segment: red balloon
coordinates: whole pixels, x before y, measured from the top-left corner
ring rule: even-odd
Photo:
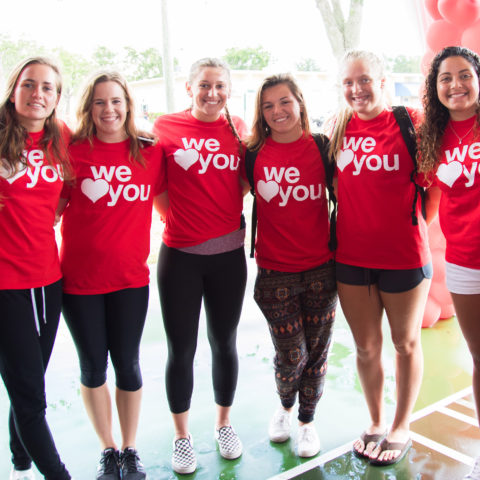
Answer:
[[[480,16],[480,0],[438,0],[438,9],[444,19],[455,25],[458,29],[464,29],[477,21]]]
[[[440,13],[438,9],[438,0],[425,0],[425,5],[426,9],[433,20],[437,20],[442,19],[442,15]]]
[[[474,51],[478,54],[480,54],[480,21],[477,21],[474,25],[464,31],[461,40],[461,45],[470,49]]]
[[[426,35],[426,40],[427,44],[432,51],[436,53],[448,46],[458,46],[461,42],[462,31],[452,24],[444,20],[438,20],[429,25]]]

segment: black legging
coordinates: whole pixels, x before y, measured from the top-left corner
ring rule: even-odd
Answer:
[[[110,355],[115,372],[117,388],[127,391],[136,391],[142,387],[142,379],[139,361],[139,349],[147,312],[149,293],[149,286],[124,289],[104,294],[86,295],[63,294],[63,313],[76,347],[79,358],[81,373],[81,383],[88,388],[98,388],[106,382],[107,376],[108,354]]]
[[[245,255],[243,247],[233,251],[214,255],[201,255],[186,253],[162,244],[160,251],[158,265],[158,282],[162,311],[168,346],[168,359],[166,369],[166,385],[168,402],[172,413],[180,413],[189,410],[193,386],[193,363],[196,349],[200,311],[203,297],[206,313],[208,338],[212,353],[212,373],[215,402],[221,406],[232,406],[238,377],[238,359],[236,347],[236,333],[244,296],[247,275]]]
[[[47,480],[63,480],[71,478],[60,459],[45,417],[46,404],[44,376],[53,347],[59,322],[61,299],[61,282],[59,281],[42,288],[19,290],[0,290],[0,371],[11,402],[9,425],[10,431],[10,443],[13,464],[18,470],[30,468],[32,458],[38,469]]]

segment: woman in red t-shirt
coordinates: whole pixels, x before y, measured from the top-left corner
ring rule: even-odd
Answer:
[[[79,357],[81,372],[81,392],[87,412],[94,426],[103,450],[97,473],[97,480],[131,479],[138,480],[146,476],[145,470],[139,460],[135,446],[142,392],[142,379],[139,362],[139,349],[147,311],[149,291],[149,269],[146,262],[148,258],[153,198],[162,191],[161,161],[162,153],[160,148],[139,137],[134,121],[134,109],[131,95],[124,79],[117,72],[101,72],[93,77],[86,86],[78,108],[78,127],[69,149],[76,182],[62,194],[67,204],[62,221],[62,243],[60,257],[64,280],[63,313],[75,343]],[[110,394],[106,379],[109,354],[115,371],[116,387],[115,397],[122,437],[120,452],[112,431],[112,408]]]
[[[290,436],[290,417],[298,393],[299,399],[297,454],[302,457],[312,457],[320,451],[320,442],[313,423],[316,406],[322,395],[327,366],[327,358],[333,327],[337,297],[333,256],[328,246],[329,228],[326,192],[326,174],[320,152],[310,132],[308,116],[302,94],[293,77],[287,74],[266,77],[257,93],[252,135],[247,144],[249,149],[257,153],[253,173],[258,223],[255,247],[258,269],[254,297],[267,321],[275,350],[275,379],[281,404],[271,419],[268,435],[273,442],[285,442]]]
[[[61,275],[54,229],[55,214],[68,164],[66,149],[69,133],[65,126],[57,123],[56,110],[62,88],[59,68],[49,60],[41,57],[26,59],[14,69],[9,78],[4,102],[0,107],[0,338],[0,371],[11,402],[9,423],[13,468],[10,479],[33,479],[32,460],[45,478],[66,479],[71,478],[60,459],[46,420],[45,373],[53,347],[59,322],[62,294]]]
[[[479,99],[480,57],[474,52],[462,47],[447,47],[436,55],[432,62],[426,79],[424,100],[425,118],[420,130],[420,169],[432,182],[433,188],[442,193],[439,211],[440,224],[446,239],[446,283],[452,297],[459,323],[473,358],[473,390],[477,411],[480,412],[480,331],[479,327],[480,313],[480,175],[478,167],[480,152],[480,120]],[[472,473],[465,478],[480,479],[480,457],[478,457]]]
[[[168,342],[168,360],[166,370],[166,384],[167,396],[175,428],[174,449],[171,465],[176,473],[186,474],[194,472],[197,466],[192,438],[188,428],[188,418],[193,388],[193,363],[196,349],[200,310],[203,300],[207,319],[208,337],[212,352],[212,371],[215,401],[217,408],[215,435],[221,455],[228,460],[238,458],[242,452],[242,443],[230,423],[230,412],[234,398],[238,374],[238,359],[236,347],[236,334],[243,301],[246,282],[246,263],[243,245],[245,230],[242,220],[243,193],[240,179],[241,139],[246,133],[246,125],[240,118],[230,115],[226,106],[231,89],[229,70],[225,63],[217,59],[207,58],[194,62],[186,86],[193,106],[184,111],[159,117],[155,122],[154,131],[164,152],[168,192],[163,196],[168,209],[161,208],[166,223],[158,263],[158,282],[163,319]]]
[[[368,460],[375,465],[386,465],[398,462],[407,452],[411,444],[409,429],[410,416],[417,398],[422,378],[423,358],[420,340],[421,324],[432,273],[431,259],[427,238],[427,224],[421,213],[421,201],[415,201],[417,187],[411,179],[415,160],[411,158],[392,110],[386,106],[384,95],[385,81],[383,62],[373,52],[353,51],[346,54],[341,64],[340,81],[347,107],[338,115],[331,140],[331,152],[336,159],[338,184],[337,193],[338,204],[336,270],[339,299],[356,344],[358,372],[371,418],[371,424],[353,445],[353,453]],[[395,351],[397,405],[392,425],[387,429],[383,398],[384,374],[382,363],[382,319],[384,312],[389,323]],[[436,208],[427,194],[427,216]],[[417,112],[408,108],[409,116],[416,122]]]

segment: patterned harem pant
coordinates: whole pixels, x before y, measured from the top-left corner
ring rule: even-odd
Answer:
[[[254,291],[254,298],[268,322],[270,333],[275,349],[274,367],[277,390],[283,407],[288,409],[294,406],[297,392],[299,396],[299,410],[298,419],[306,424],[313,420],[316,406],[322,395],[327,367],[327,357],[333,330],[337,297],[334,262],[330,261],[312,270],[295,273],[281,272],[259,268]]]

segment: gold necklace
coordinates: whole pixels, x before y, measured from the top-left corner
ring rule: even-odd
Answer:
[[[461,137],[459,136],[453,127],[451,122],[449,122],[449,126],[452,131],[455,135],[457,137],[459,144],[462,144],[462,140],[471,132],[475,124],[475,122],[473,126]]]

